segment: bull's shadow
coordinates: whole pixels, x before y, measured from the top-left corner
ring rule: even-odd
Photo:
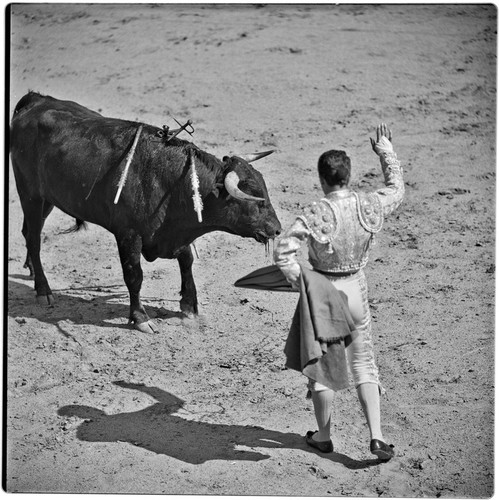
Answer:
[[[125,442],[158,454],[167,455],[190,464],[201,464],[210,460],[235,460],[258,461],[266,459],[271,456],[259,451],[240,449],[237,447],[279,449],[286,448],[307,450],[312,453],[316,451],[307,446],[303,437],[298,434],[267,430],[260,427],[250,426],[218,424],[189,420],[175,414],[185,403],[175,396],[158,388],[116,381],[115,385],[126,389],[139,390],[159,401],[151,406],[135,412],[110,415],[99,409],[80,405],[68,405],[59,409],[57,415],[84,419],[77,430],[77,438],[82,441],[93,442]],[[360,469],[380,464],[379,460],[364,460],[358,461],[339,453],[333,453],[323,456],[352,469]]]
[[[129,295],[123,285],[79,286],[72,286],[70,290],[60,289],[54,289],[55,307],[37,306],[35,292],[33,288],[33,280],[27,276],[18,274],[10,274],[8,282],[8,291],[7,314],[11,317],[23,316],[33,317],[42,322],[54,325],[65,334],[59,323],[67,319],[76,325],[111,326],[115,328],[133,329],[133,325],[128,325],[129,307]],[[175,311],[150,305],[145,299],[144,303],[146,310],[152,318],[158,317],[162,319],[177,318],[183,318],[183,314],[179,311]],[[113,323],[113,318],[125,318],[121,323]],[[23,279],[23,283],[18,281]]]

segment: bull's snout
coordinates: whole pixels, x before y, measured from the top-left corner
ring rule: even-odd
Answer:
[[[270,220],[266,222],[265,227],[266,234],[267,234],[269,238],[273,239],[281,234],[282,230],[282,227],[279,220],[278,220],[276,216],[275,218]]]
[[[259,229],[254,233],[254,237],[258,242],[266,244],[269,240],[274,239],[280,234],[282,229],[281,225],[279,221],[276,217],[271,217],[273,218],[267,219],[262,223],[261,222]]]
[[[273,238],[277,237],[281,234],[282,230],[282,226],[281,228],[280,222],[278,226],[278,227],[274,229],[274,231]]]

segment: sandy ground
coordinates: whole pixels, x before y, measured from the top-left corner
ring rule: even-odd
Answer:
[[[79,234],[59,235],[74,222],[56,209],[44,228],[42,258],[58,304],[52,309],[36,307],[33,286],[23,266],[25,250],[21,232],[22,214],[10,167],[7,178],[8,198],[6,400],[4,484],[8,492],[30,492],[393,497],[491,497],[494,483],[493,450],[495,239],[496,8],[492,5],[154,5],[16,4],[11,11],[10,111],[28,89],[79,102],[106,115],[161,125],[190,118],[195,125],[194,143],[218,156],[274,148],[276,153],[258,163],[282,226],[289,225],[302,205],[321,194],[315,171],[317,157],[328,148],[347,149],[353,161],[353,186],[369,190],[383,185],[379,165],[367,139],[381,120],[393,127],[395,148],[405,170],[406,201],[386,223],[372,252],[368,271],[377,357],[387,394],[382,403],[385,436],[396,446],[397,458],[380,465],[368,451],[369,435],[353,388],[338,393],[333,409],[335,453],[326,456],[306,447],[303,434],[316,426],[310,401],[306,400],[303,375],[284,369],[283,349],[297,295],[236,289],[233,281],[272,260],[258,242],[215,232],[196,241],[199,256],[193,266],[202,311],[199,322],[185,322],[179,317],[179,275],[176,261],[144,262],[143,300],[161,330],[156,336],[135,331],[127,325],[128,300],[113,236],[94,224]]]

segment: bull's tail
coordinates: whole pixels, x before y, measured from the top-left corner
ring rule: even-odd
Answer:
[[[76,218],[75,221],[75,225],[67,229],[60,232],[59,234],[68,234],[76,232],[82,229],[87,229],[87,225],[85,221],[81,219]]]

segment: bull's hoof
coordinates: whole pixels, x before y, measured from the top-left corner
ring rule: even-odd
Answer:
[[[159,328],[157,326],[152,320],[149,320],[144,322],[138,323],[134,323],[134,327],[140,331],[144,333],[153,334],[155,334],[159,332]]]
[[[23,266],[24,269],[28,269],[29,271],[29,278],[30,278],[34,279],[34,275],[35,275],[33,266],[26,263]]]
[[[207,324],[208,323],[204,315],[193,315],[182,318],[182,323],[185,328],[192,330],[200,330],[204,328]]]
[[[185,319],[190,320],[197,318],[197,314],[191,311],[184,311],[186,310],[180,312],[182,312],[182,319],[185,320]]]
[[[186,317],[191,318],[195,317],[198,313],[197,308],[197,306],[193,305],[190,303],[186,301],[180,301],[180,310],[182,314]]]
[[[37,304],[42,307],[54,307],[55,301],[55,300],[52,294],[47,294],[49,295],[37,295],[36,298]]]

